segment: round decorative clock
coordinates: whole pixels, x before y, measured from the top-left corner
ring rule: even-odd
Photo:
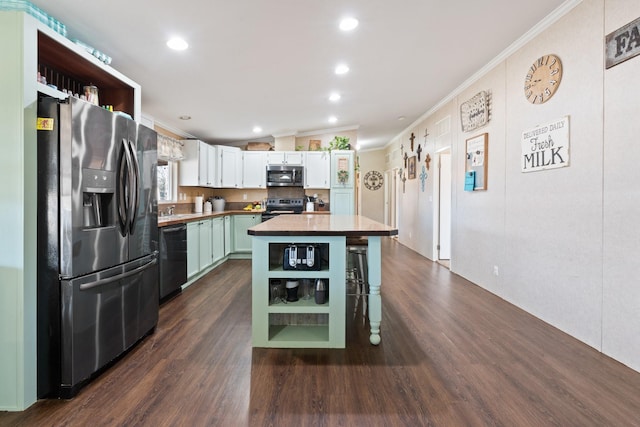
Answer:
[[[364,176],[364,186],[368,189],[373,191],[377,190],[381,188],[383,183],[383,176],[380,172],[376,171],[368,171]]]
[[[562,63],[559,57],[552,54],[542,56],[535,61],[528,70],[524,82],[524,91],[526,99],[533,104],[541,104],[549,100],[556,92],[560,84],[563,73]]]

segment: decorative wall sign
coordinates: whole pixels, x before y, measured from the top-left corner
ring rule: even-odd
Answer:
[[[606,37],[605,47],[606,69],[610,68],[635,56],[640,54],[640,17],[609,34]]]
[[[485,133],[466,140],[466,172],[473,171],[475,176],[475,181],[474,190],[487,190],[487,156],[488,134]]]
[[[424,192],[425,190],[425,184],[427,177],[428,179],[428,175],[427,173],[424,165],[422,165],[422,167],[421,172],[419,176],[421,183],[421,191]]]
[[[383,176],[380,172],[376,171],[368,171],[364,176],[364,185],[368,190],[375,191],[381,188],[384,180]]]
[[[415,179],[416,177],[416,156],[413,156],[408,159],[408,179]]]
[[[541,104],[547,101],[554,95],[558,88],[562,79],[563,71],[562,64],[559,57],[552,54],[542,56],[535,61],[529,68],[525,77],[524,86],[524,91],[526,99],[533,104]]]
[[[398,171],[398,173],[399,177],[403,184],[403,194],[405,193],[405,189],[406,175],[402,172],[404,172],[404,169],[400,168]]]
[[[489,97],[486,91],[481,91],[469,100],[461,104],[460,108],[462,131],[467,132],[481,127],[485,125],[489,122],[490,110],[489,101]]]
[[[522,151],[522,172],[530,172],[542,170],[559,168],[569,166],[569,115],[565,117],[523,132],[521,141]]]

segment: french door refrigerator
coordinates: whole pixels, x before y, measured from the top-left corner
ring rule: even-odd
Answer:
[[[159,307],[157,258],[158,244],[156,182],[157,154],[157,136],[155,132],[127,118],[72,97],[65,101],[44,97],[38,100],[38,243],[37,312],[38,344],[38,397],[73,397],[82,386],[145,336],[154,331],[157,324]]]

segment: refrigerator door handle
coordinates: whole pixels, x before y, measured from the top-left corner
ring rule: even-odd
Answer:
[[[152,260],[145,264],[130,271],[114,276],[103,279],[98,280],[94,282],[83,284],[79,286],[79,290],[87,290],[95,288],[101,286],[138,274],[156,264],[157,264],[157,259],[155,256]]]
[[[127,147],[126,140],[123,139],[120,153],[118,158],[117,175],[117,205],[118,221],[120,225],[121,235],[126,236],[129,221],[128,208],[129,199],[128,188],[128,174],[129,170],[128,165],[128,161],[129,155]]]
[[[128,145],[130,152],[132,185],[131,183],[130,190],[131,194],[130,199],[131,203],[130,206],[129,231],[132,235],[139,206],[140,176],[139,166],[135,148],[133,142],[129,141]]]

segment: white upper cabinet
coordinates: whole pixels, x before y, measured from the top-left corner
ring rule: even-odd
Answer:
[[[215,146],[216,152],[216,162],[214,184],[213,186],[217,188],[240,188],[242,185],[243,164],[242,151],[237,147],[223,146],[219,145]]]
[[[328,151],[309,151],[305,153],[304,163],[305,167],[304,178],[304,187],[311,189],[321,189],[330,188],[330,155]]]
[[[268,154],[268,164],[273,165],[280,165],[284,164],[291,165],[303,165],[303,152],[295,151],[269,151]]]
[[[184,159],[180,161],[179,170],[179,185],[184,186],[214,187],[215,157],[215,147],[209,145],[200,140],[185,140],[183,149]]]
[[[243,175],[242,184],[243,188],[266,188],[266,169],[268,152],[264,151],[243,151]]]

